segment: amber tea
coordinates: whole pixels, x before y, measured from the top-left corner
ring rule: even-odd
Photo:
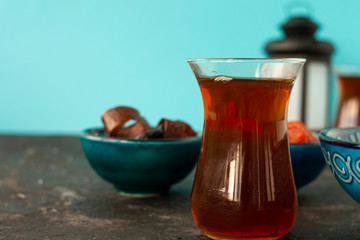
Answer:
[[[204,125],[201,152],[194,181],[191,198],[191,208],[194,220],[199,228],[208,237],[216,239],[277,239],[285,235],[293,225],[297,209],[297,198],[290,158],[287,129],[287,106],[294,80],[305,62],[305,59],[192,59],[188,61],[198,81],[202,94],[204,109]]]
[[[338,127],[351,127],[360,126],[360,76],[342,76],[338,76],[338,80],[340,92],[340,99],[338,112],[335,125]]]
[[[229,77],[219,77],[210,79],[198,79],[203,98],[205,117],[202,152],[197,171],[191,199],[192,212],[195,220],[200,229],[210,237],[224,239],[230,238],[275,239],[285,235],[291,228],[295,219],[297,207],[297,197],[289,158],[286,116],[286,110],[291,89],[294,81],[290,79],[237,79]]]

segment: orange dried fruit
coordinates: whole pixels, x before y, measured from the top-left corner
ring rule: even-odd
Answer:
[[[290,144],[312,143],[316,143],[320,142],[318,140],[313,133],[306,128],[303,122],[299,121],[289,121],[288,124],[288,132],[289,140]]]

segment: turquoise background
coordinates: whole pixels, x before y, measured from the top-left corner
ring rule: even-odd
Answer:
[[[196,130],[201,130],[203,119],[202,101],[196,81],[185,60],[189,58],[222,57],[265,57],[264,47],[267,42],[282,37],[280,26],[290,15],[289,4],[294,1],[280,0],[275,1],[261,0],[180,0],[176,1],[156,0],[119,0],[115,1],[73,0],[50,1],[46,0],[0,0],[0,134],[75,134],[88,127],[101,125],[100,116],[104,110],[119,105],[126,105],[138,108],[151,124],[156,124],[161,117],[188,121]],[[311,2],[310,16],[322,26],[317,35],[318,39],[331,41],[337,47],[332,61],[337,64],[350,63],[360,64],[360,32],[359,28],[360,16],[360,1],[348,0],[316,0]]]

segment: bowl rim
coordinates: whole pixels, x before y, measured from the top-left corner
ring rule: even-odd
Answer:
[[[147,139],[139,139],[121,138],[105,136],[97,136],[90,133],[92,131],[105,131],[104,128],[100,127],[90,127],[92,128],[87,128],[81,131],[80,136],[82,138],[95,141],[106,142],[131,144],[132,143],[142,143],[149,144],[147,143],[155,144],[174,143],[172,144],[180,143],[184,143],[201,141],[202,135],[202,134],[198,132],[196,136],[187,137],[179,138],[154,139],[149,140]]]
[[[320,146],[320,142],[316,143],[310,142],[312,143],[289,143],[290,147],[295,148],[311,147],[316,147]]]
[[[332,137],[328,136],[328,133],[331,131],[341,132],[345,130],[356,130],[360,131],[360,127],[350,127],[346,128],[330,128],[322,130],[319,134],[319,138],[321,142],[322,141],[329,143],[343,146],[348,147],[356,148],[360,148],[360,142],[355,142],[339,139]]]

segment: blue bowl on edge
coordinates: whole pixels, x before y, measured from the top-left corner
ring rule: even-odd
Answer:
[[[342,187],[352,198],[358,202],[360,202],[360,128],[330,128],[322,131],[319,136],[326,164],[329,166],[330,170],[335,176],[338,182]]]
[[[197,136],[174,139],[148,140],[138,140],[119,138],[107,137],[102,128],[91,128],[83,131],[80,136],[81,144],[86,157],[90,164],[97,174],[105,180],[113,184],[117,191],[125,195],[136,196],[151,196],[166,193],[172,184],[178,182],[188,175],[197,162],[200,153],[201,143],[201,137]]]
[[[293,171],[295,182],[296,188],[298,189],[306,185],[315,179],[322,171],[325,165],[324,158],[322,153],[320,143],[307,143],[305,144],[290,144],[290,152]]]

